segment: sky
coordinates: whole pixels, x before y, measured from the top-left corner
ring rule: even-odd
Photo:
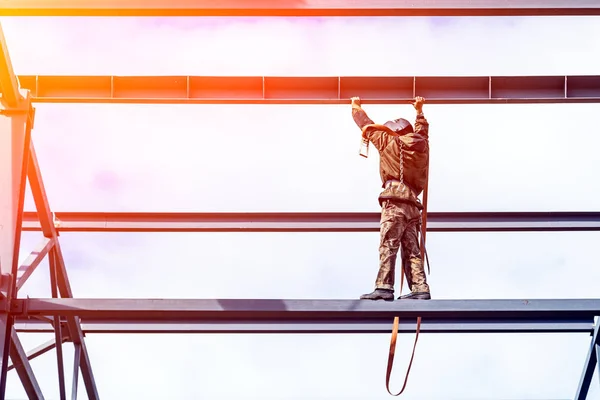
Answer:
[[[348,105],[146,105],[38,104],[33,138],[53,211],[379,211],[377,198],[381,185],[376,151],[367,160],[358,155],[360,137]],[[312,76],[597,75],[600,67],[599,17],[486,18],[307,18],[301,19],[151,18],[5,18],[1,20],[15,71],[19,75],[204,75]],[[61,233],[61,242],[74,295],[81,298],[221,298],[352,299],[372,290],[378,265],[378,233],[135,233]],[[390,335],[89,335],[86,340],[99,392],[103,399],[388,399],[384,377]],[[430,211],[596,211],[600,182],[595,176],[600,166],[600,105],[593,104],[511,105],[425,105],[424,111],[431,125]],[[432,233],[427,236],[431,273],[428,277],[434,299],[597,298],[599,277],[599,232],[556,233]],[[590,340],[586,334],[422,334],[407,388],[402,396],[407,399],[572,399],[580,377]],[[31,361],[47,399],[58,399],[55,351]],[[23,297],[50,297],[47,265],[45,261],[18,294]],[[391,390],[400,389],[414,335],[400,335]],[[364,106],[376,122],[415,115],[411,105]],[[27,398],[15,372],[9,372],[7,399]],[[41,233],[27,232],[22,239],[21,261],[41,239]],[[50,339],[50,334],[20,335],[28,350]],[[65,345],[67,387],[71,388],[72,346]],[[596,372],[589,399],[600,400],[600,383]],[[80,378],[79,396],[87,398]],[[25,210],[35,209],[30,195]]]

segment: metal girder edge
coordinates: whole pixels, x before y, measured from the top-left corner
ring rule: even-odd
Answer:
[[[266,0],[251,1],[223,0],[217,2],[209,0],[45,0],[21,0],[17,2],[8,0],[0,0],[0,15],[11,16],[152,16],[239,16],[254,17],[258,16],[273,17],[321,17],[344,16],[348,17],[383,16],[491,16],[598,15],[600,11],[598,4],[588,0],[522,0],[509,2],[501,0],[488,0],[475,2],[464,0],[362,0],[349,2],[341,0],[306,0],[301,2],[289,0],[275,2]]]

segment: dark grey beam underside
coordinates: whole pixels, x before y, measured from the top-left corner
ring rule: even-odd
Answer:
[[[374,232],[379,230],[380,214],[376,212],[336,213],[163,213],[111,213],[89,212],[63,212],[54,214],[60,225],[58,229],[64,232]],[[516,231],[600,231],[600,212],[430,212],[427,216],[427,230],[431,232],[491,232]],[[35,212],[25,212],[23,223],[23,231],[38,231],[40,227]]]
[[[392,321],[384,322],[354,321],[332,322],[317,320],[307,320],[300,322],[275,322],[237,321],[228,322],[212,321],[183,322],[105,321],[88,322],[88,319],[82,319],[82,329],[85,334],[139,334],[143,333],[166,334],[326,334],[366,334],[391,333]],[[446,320],[424,319],[421,325],[421,332],[426,333],[585,333],[591,333],[595,327],[593,319],[549,321],[529,320],[498,321],[488,320]],[[19,319],[15,326],[19,332],[34,333],[52,333],[53,329],[49,324],[34,320]],[[416,321],[412,319],[402,319],[399,326],[399,333],[415,333]]]

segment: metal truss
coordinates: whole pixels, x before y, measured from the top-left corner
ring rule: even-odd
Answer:
[[[292,0],[262,1],[231,0],[45,0],[0,0],[0,15],[9,16],[194,16],[267,16],[274,17],[297,16],[344,16],[348,17],[381,16],[477,16],[600,15],[600,5],[594,0],[451,0],[309,0],[298,1]]]
[[[461,76],[441,77],[322,77],[178,76],[20,76],[19,81],[22,88],[30,90],[34,102],[53,103],[111,103],[216,104],[348,104],[350,97],[359,96],[363,103],[391,104],[407,103],[417,95],[426,97],[428,104],[493,104],[516,103],[600,103],[600,76],[485,76],[465,77]]]
[[[99,398],[84,337],[87,333],[390,333],[394,316],[401,317],[400,332],[416,332],[416,317],[423,318],[422,331],[432,333],[553,332],[590,334],[592,338],[575,398],[586,399],[594,371],[600,368],[600,320],[600,299],[538,300],[443,300],[379,303],[349,300],[171,299],[74,299],[58,237],[61,231],[261,232],[265,231],[346,232],[377,231],[379,213],[56,213],[51,212],[31,136],[35,114],[33,102],[184,103],[345,104],[350,96],[360,95],[366,103],[407,103],[415,94],[426,96],[429,103],[539,103],[600,102],[600,76],[511,77],[103,77],[73,77],[15,76],[0,26],[0,177],[0,399],[4,399],[8,371],[16,371],[30,399],[44,399],[29,360],[55,349],[57,359],[60,399],[67,399],[62,343],[73,343],[75,350],[71,395],[75,399],[80,371],[89,400]],[[580,0],[543,1],[361,0],[352,2],[319,0],[248,3],[233,0],[218,2],[183,0],[165,1],[35,0],[0,1],[0,15],[132,16],[187,15],[345,16],[452,15],[600,15],[600,3]],[[599,212],[573,213],[428,213],[428,230],[442,232],[483,231],[600,231]],[[44,258],[49,258],[51,298],[21,298],[17,294]],[[22,230],[42,232],[40,243],[21,265],[17,265]],[[26,353],[17,335],[22,332],[54,332],[54,339]],[[37,211],[23,212],[26,179],[31,188]]]

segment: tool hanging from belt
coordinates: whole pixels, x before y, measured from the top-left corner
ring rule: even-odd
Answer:
[[[386,388],[389,394],[393,396],[398,396],[403,393],[406,387],[412,365],[419,336],[421,323],[421,317],[417,316],[416,329],[416,334],[411,356],[402,388],[397,394],[393,394],[390,390],[389,384],[393,367],[397,338],[399,327],[399,318],[397,315],[394,319],[391,339],[386,372]],[[420,249],[422,260],[426,258],[429,271],[429,262],[425,246],[427,217],[428,184],[429,172],[429,160],[428,158],[426,172],[426,182],[423,193],[423,204]],[[403,185],[403,142],[398,138],[400,154],[400,181]],[[400,294],[402,291],[404,280],[404,269],[401,267],[401,273]]]

